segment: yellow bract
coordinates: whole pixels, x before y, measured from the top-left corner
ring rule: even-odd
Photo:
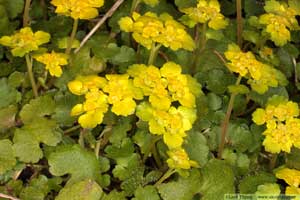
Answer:
[[[94,18],[98,16],[98,12],[97,8],[102,7],[104,3],[104,0],[52,0],[50,3],[57,7],[56,8],[55,12],[63,15],[70,16],[75,19],[90,19]]]
[[[172,149],[166,153],[168,154],[170,158],[166,160],[170,168],[179,169],[189,169],[192,167],[198,167],[198,164],[194,161],[190,160],[187,154],[183,148],[175,148],[177,149]]]
[[[68,64],[67,57],[68,57],[66,54],[62,53],[57,53],[53,51],[50,53],[45,53],[41,55],[38,55],[34,56],[35,59],[40,62],[46,65],[45,68],[49,71],[52,76],[60,77],[62,73],[61,65],[66,65]]]
[[[157,5],[159,2],[159,0],[143,0],[144,3],[153,7]]]
[[[198,0],[198,3],[196,8],[193,7],[181,9],[181,12],[185,13],[190,19],[196,23],[201,23],[203,24],[208,22],[208,26],[211,28],[216,30],[223,29],[228,25],[228,21],[225,18],[220,12],[220,5],[218,1],[219,0]]]
[[[266,151],[273,153],[279,153],[282,151],[286,152],[290,152],[293,146],[300,148],[300,134],[297,132],[300,128],[300,119],[295,118],[299,116],[299,109],[298,104],[295,103],[282,98],[278,98],[278,96],[274,96],[268,103],[265,109],[259,108],[252,114],[253,120],[256,124],[261,125],[266,124],[266,130],[262,133],[266,136],[262,144],[265,146]]]
[[[285,85],[287,81],[284,75],[278,70],[272,67],[257,60],[252,52],[242,52],[239,47],[235,44],[230,44],[227,51],[224,53],[226,58],[230,61],[227,65],[228,69],[231,71],[238,73],[243,77],[248,78],[248,82],[253,90],[261,94],[265,93],[269,87],[276,87],[279,85]]]
[[[173,50],[177,50],[181,48],[191,51],[196,47],[193,40],[190,36],[186,31],[184,26],[175,20],[174,21],[173,17],[165,13],[158,17],[155,13],[149,12],[141,16],[141,15],[135,12],[131,17],[124,17],[119,20],[120,29],[126,32],[131,32],[134,39],[143,46],[149,49],[151,48],[153,43],[159,43],[166,47],[168,47]]]
[[[276,177],[280,179],[282,179],[288,184],[293,187],[299,187],[300,183],[300,171],[294,169],[284,168],[276,172]]]
[[[38,50],[39,46],[50,41],[50,34],[47,33],[42,31],[38,31],[34,33],[32,31],[30,27],[26,27],[21,29],[18,32],[11,36],[4,36],[0,38],[0,44],[12,48],[11,52],[12,52],[13,56],[23,57],[26,54],[32,51]]]

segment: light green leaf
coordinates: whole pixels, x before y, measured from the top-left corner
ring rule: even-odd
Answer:
[[[63,188],[55,199],[56,200],[99,200],[102,196],[103,192],[102,189],[95,181],[91,180],[83,180],[83,181],[75,183],[72,185],[68,185]]]
[[[140,187],[135,191],[135,198],[132,199],[135,200],[160,200],[160,198],[157,192],[155,187],[150,185],[145,187],[144,188]]]
[[[191,200],[196,193],[198,193],[200,177],[201,176],[198,170],[193,170],[188,177],[184,178],[183,177],[179,177],[178,181],[171,181],[167,183],[159,185],[158,190],[163,200],[174,200],[175,196],[177,200]]]
[[[41,150],[39,146],[39,143],[33,134],[29,133],[31,132],[24,131],[21,129],[17,129],[15,132],[13,142],[14,140],[14,144],[13,146],[15,153],[15,154],[19,159],[21,161],[28,163],[30,162],[35,163],[39,161],[43,156],[43,152]]]
[[[280,188],[278,184],[274,183],[265,183],[267,184],[259,185],[257,188],[257,192],[256,190],[255,194],[266,194],[275,195],[279,195],[281,191],[280,192]]]
[[[210,94],[207,94],[208,105],[211,110],[219,110],[221,108],[222,104],[222,99],[217,95],[213,93],[208,93]]]
[[[10,170],[15,166],[16,162],[16,161],[11,141],[7,139],[3,139],[5,140],[0,140],[0,174],[2,174],[6,172],[8,170]]]
[[[35,120],[37,117],[41,117],[45,116],[50,115],[54,112],[55,108],[55,103],[51,96],[45,95],[46,96],[41,96],[37,98],[30,101],[29,104],[24,105],[20,113],[20,116],[22,120],[25,124]]]
[[[232,169],[225,161],[213,159],[209,161],[205,167],[200,170],[202,179],[200,189],[200,193],[203,195],[202,200],[223,200],[224,194],[228,194],[235,193],[234,184],[234,174]]]
[[[50,171],[52,175],[58,176],[62,176],[66,174],[71,174],[71,177],[67,184],[71,184],[81,180],[87,179],[97,180],[100,175],[100,169],[99,162],[94,154],[83,149],[77,145],[70,146],[72,145],[65,145],[58,148],[56,152],[51,153],[49,157],[48,162],[50,166]]]
[[[7,106],[11,104],[14,104],[19,102],[21,98],[21,94],[15,89],[9,86],[6,78],[2,78],[4,79],[0,79],[0,108],[6,107]]]
[[[38,176],[40,177],[31,180],[29,186],[23,189],[20,195],[21,199],[24,200],[44,200],[45,197],[50,190],[48,184],[48,179],[46,176],[42,175]]]
[[[31,162],[36,163],[41,157],[42,159],[43,154],[39,146],[40,142],[46,144],[50,146],[56,146],[61,140],[61,133],[58,131],[56,122],[45,118],[38,118],[33,122],[22,127],[23,128],[16,129],[14,137],[14,147],[17,157],[22,161],[27,162]]]

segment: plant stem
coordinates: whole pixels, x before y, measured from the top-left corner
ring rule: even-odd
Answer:
[[[198,61],[200,55],[205,48],[206,44],[206,35],[207,25],[205,22],[200,28],[199,23],[196,27],[195,34],[195,39],[196,49],[194,50],[194,54],[191,71],[191,74],[195,74],[196,72],[196,68]],[[200,36],[199,38],[199,34],[201,34]]]
[[[43,16],[44,20],[47,20],[48,16],[47,15],[47,7],[45,1],[46,0],[40,0],[40,4],[42,8],[43,12]]]
[[[65,136],[66,135],[80,128],[82,126],[78,125],[75,125],[77,126],[74,126],[65,130],[64,131]]]
[[[153,185],[156,187],[162,183],[167,179],[173,174],[177,171],[176,170],[171,168],[169,168],[165,174]]]
[[[272,154],[271,157],[269,165],[269,169],[271,173],[274,168],[275,168],[278,156],[278,154]]]
[[[159,169],[161,169],[163,165],[161,160],[157,151],[157,150],[155,143],[151,149],[151,151],[153,155],[155,161]]]
[[[222,155],[225,145],[226,138],[228,126],[229,124],[230,118],[232,111],[234,102],[236,95],[236,93],[232,93],[230,97],[229,103],[227,108],[227,112],[226,113],[225,118],[221,126],[221,140],[219,145],[218,154],[218,158],[221,159],[222,157]],[[239,76],[236,82],[236,85],[239,85],[242,77],[243,76]]]
[[[3,198],[13,200],[20,200],[18,198],[8,195],[1,193],[0,192],[0,197]]]
[[[157,44],[157,46],[153,41],[149,57],[148,64],[148,65],[152,65],[154,62],[157,56],[158,52],[159,48],[160,50],[161,44]]]
[[[242,0],[236,0],[236,4],[237,20],[237,42],[240,48],[242,47],[242,35],[243,29],[242,12]]]
[[[112,126],[106,126],[99,136],[97,141],[96,144],[94,151],[95,154],[98,160],[99,157],[99,153],[101,146],[102,138],[106,133],[111,132],[112,128]]]
[[[136,9],[138,5],[140,2],[140,0],[133,0],[132,2],[131,11],[130,9],[130,14],[131,16],[133,12],[137,10]]]
[[[85,44],[89,39],[104,23],[107,19],[113,15],[113,14],[125,0],[117,0],[115,3],[105,14],[97,23],[93,28],[84,38],[81,42],[79,47],[74,51],[75,54],[79,52],[79,51]]]
[[[32,88],[34,96],[36,97],[34,98],[38,97],[38,93],[37,88],[34,77],[32,69],[32,60],[29,55],[30,54],[26,54],[25,56],[27,68],[28,73]]]
[[[29,25],[30,18],[29,16],[29,12],[30,8],[31,0],[26,0],[23,14],[23,27],[25,27]]]
[[[68,41],[67,49],[66,49],[65,53],[69,55],[70,54],[73,42],[74,39],[78,28],[78,21],[79,21],[78,19],[74,19],[72,32],[70,37]]]

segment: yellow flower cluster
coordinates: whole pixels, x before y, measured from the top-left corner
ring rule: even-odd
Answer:
[[[102,7],[104,3],[104,0],[52,0],[50,3],[57,7],[56,8],[55,12],[63,15],[70,16],[74,19],[90,19],[94,18],[98,16],[98,12],[97,8]]]
[[[300,194],[300,187],[299,189],[300,181],[300,171],[293,169],[285,168],[283,168],[276,172],[276,177],[280,179],[283,179],[289,186],[286,187],[285,195],[286,194]]]
[[[0,38],[0,44],[12,48],[11,52],[13,56],[23,57],[26,54],[32,51],[38,50],[39,46],[50,41],[50,34],[47,33],[42,31],[38,31],[34,33],[33,32],[30,27],[26,27],[21,29],[18,32],[11,36],[4,36]]]
[[[227,51],[224,53],[226,58],[230,61],[227,65],[229,70],[239,74],[243,77],[248,78],[248,82],[253,90],[261,94],[265,93],[269,87],[276,87],[279,85],[285,85],[287,81],[283,73],[276,69],[255,59],[255,55],[251,52],[244,53],[240,49],[236,44],[230,44]]]
[[[49,70],[50,74],[53,76],[59,77],[63,74],[62,73],[61,65],[66,65],[68,64],[67,57],[68,57],[66,54],[62,53],[57,53],[53,51],[50,53],[46,53],[39,55],[34,56],[35,59],[40,62],[46,65],[45,69]]]
[[[290,30],[298,30],[299,26],[296,17],[297,14],[295,10],[287,5],[286,3],[281,3],[275,0],[269,0],[271,1],[266,1],[265,9],[267,13],[260,16],[259,19],[259,24],[265,25],[266,26],[264,30],[266,33],[270,34],[270,37],[273,42],[278,46],[282,46],[286,44],[290,39]]]
[[[194,79],[188,75],[181,74],[181,67],[173,62],[166,62],[161,69],[154,66],[138,65],[133,65],[129,67],[126,74],[120,75],[106,75],[106,77],[90,76],[78,77],[73,81],[69,82],[68,86],[70,91],[74,94],[79,95],[85,95],[85,102],[74,106],[71,112],[72,116],[80,115],[78,121],[81,126],[85,128],[93,128],[102,122],[104,113],[108,111],[108,106],[112,105],[111,110],[114,114],[125,116],[135,113],[142,120],[148,122],[150,132],[153,134],[162,135],[164,141],[169,148],[170,159],[168,161],[170,167],[186,169],[196,165],[194,161],[190,161],[185,151],[182,147],[183,141],[186,136],[186,131],[190,130],[196,118],[196,105],[195,101],[196,97],[201,94],[201,85]],[[173,102],[180,105],[177,108],[172,104]],[[136,100],[145,100],[140,103]]]
[[[266,151],[273,153],[278,153],[281,151],[287,152],[289,153],[292,147],[300,148],[300,136],[299,132],[300,128],[300,119],[298,118],[299,114],[299,108],[297,103],[288,100],[283,97],[279,96],[274,96],[269,100],[265,109],[259,108],[252,114],[253,121],[258,125],[266,124],[266,130],[262,133],[266,136],[262,144],[265,146]]]
[[[160,15],[159,17],[154,13],[148,12],[142,16],[134,11],[132,17],[124,17],[120,19],[119,23],[121,30],[127,32],[131,32],[134,39],[143,46],[150,50],[153,44],[158,43],[173,50],[177,50],[181,48],[191,51],[196,47],[193,40],[190,36],[186,31],[184,26],[175,20],[174,21],[173,17],[165,13]]]
[[[208,26],[213,29],[218,30],[223,29],[228,25],[228,21],[225,18],[220,12],[220,5],[218,1],[219,0],[198,0],[198,3],[196,8],[192,7],[181,9],[181,12],[185,13],[194,23],[201,23],[203,24],[208,22]]]

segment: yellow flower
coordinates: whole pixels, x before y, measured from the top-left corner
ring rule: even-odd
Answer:
[[[78,120],[79,124],[84,128],[93,128],[102,123],[104,113],[106,113],[108,109],[107,95],[106,95],[101,91],[98,89],[94,88],[87,92],[85,96],[85,102],[82,104],[78,104],[73,107],[70,114],[73,116],[81,115]]]
[[[94,89],[96,88],[101,89],[107,84],[107,80],[105,78],[93,75],[88,75],[90,76],[78,76],[75,80],[71,81],[68,83],[68,87],[71,92],[76,95],[81,95],[86,94],[89,90]]]
[[[108,81],[108,83],[103,89],[104,92],[108,93],[108,102],[113,105],[112,110],[115,114],[120,115],[126,116],[134,113],[136,105],[135,101],[132,99],[142,99],[143,97],[142,91],[138,88],[134,87],[132,80],[129,79],[129,75],[125,74],[123,75],[106,75],[106,77]]]
[[[284,168],[276,172],[276,177],[280,179],[282,179],[288,184],[293,187],[299,187],[300,183],[300,171],[294,169]]]
[[[189,169],[192,167],[197,167],[199,166],[197,162],[190,160],[187,154],[183,148],[175,148],[177,149],[172,149],[167,152],[170,158],[167,161],[169,167],[175,169]]]
[[[47,33],[42,31],[38,31],[34,33],[32,31],[30,27],[26,27],[21,29],[20,30],[20,31],[11,36],[3,36],[0,40],[0,44],[6,46],[10,47],[12,48],[11,53],[12,51],[13,56],[23,57],[26,54],[32,51],[38,50],[39,46],[50,41],[50,34]]]
[[[57,53],[53,51],[50,53],[45,53],[41,55],[34,56],[35,59],[40,62],[46,65],[46,69],[49,70],[50,74],[53,76],[60,77],[62,73],[61,65],[66,65],[68,64],[67,57],[68,57],[66,54],[62,53]]]
[[[57,7],[55,11],[56,13],[68,16],[70,16],[75,19],[90,19],[94,18],[98,16],[98,12],[97,8],[102,7],[104,3],[104,0],[52,0],[51,3],[52,4]]]
[[[220,5],[218,1],[216,0],[199,0],[196,8],[192,7],[181,9],[181,12],[185,13],[188,17],[196,23],[207,23],[208,21],[208,26],[216,30],[223,29],[228,25],[228,21],[225,18],[220,12]]]

